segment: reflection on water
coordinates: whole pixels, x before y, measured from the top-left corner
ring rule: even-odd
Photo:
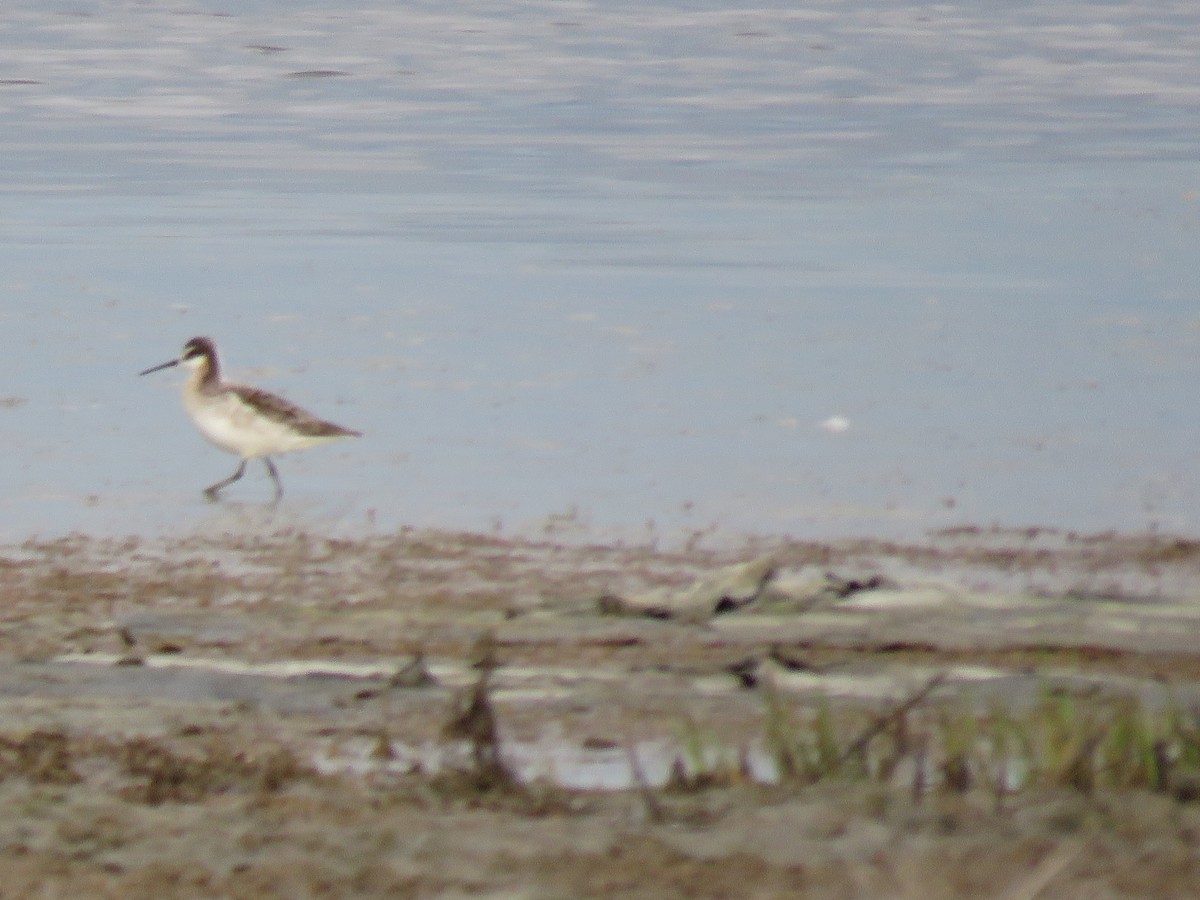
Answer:
[[[702,759],[690,759],[682,747],[665,741],[644,741],[631,748],[593,749],[566,742],[504,742],[503,761],[522,784],[542,782],[570,790],[623,791],[644,787],[661,788],[680,778],[682,784],[711,777],[716,784],[743,781],[759,784],[777,784],[781,778],[777,761],[767,749],[756,743],[737,748],[708,745]],[[313,765],[321,774],[348,773],[360,777],[370,775],[436,774],[446,770],[471,771],[466,749],[452,744],[428,744],[418,747],[391,742],[389,759],[378,758],[378,742],[340,740],[330,743],[315,755]],[[1031,773],[1029,760],[1016,754],[997,762],[994,748],[982,741],[978,751],[991,754],[1004,790],[1014,792],[1025,786]],[[942,784],[943,772],[926,761],[918,772],[915,759],[906,758],[891,775],[893,783],[910,785],[916,780],[928,787]]]
[[[9,514],[1,535],[247,527],[247,509],[269,498],[269,483],[239,483],[228,507],[206,507],[198,492],[231,467],[191,431],[169,386],[133,377],[197,333],[218,338],[231,376],[261,384],[367,435],[365,441],[282,459],[289,498],[261,527],[391,528],[403,524],[654,538],[682,531],[905,534],[962,522],[1038,523],[1083,529],[1198,528],[1197,423],[1189,404],[1199,379],[1196,257],[1200,10],[1140,2],[1094,9],[864,2],[736,9],[637,4],[356,4],[353,9],[266,1],[242,4],[124,5],[70,11],[17,2],[0,30],[0,323],[0,416],[8,457],[0,482]]]
[[[712,773],[724,777],[740,770],[749,779],[763,784],[779,781],[777,766],[764,748],[755,745],[736,750],[712,746],[706,749],[706,759],[689,761],[682,748],[664,741],[644,741],[631,748],[588,748],[567,743],[504,741],[503,760],[522,784],[539,781],[574,790],[624,791],[642,786],[663,787],[676,775],[689,779]],[[337,740],[318,753],[313,764],[322,773],[348,772],[360,776],[370,774],[405,774],[416,770],[431,775],[447,769],[470,770],[469,757],[465,748],[451,744],[428,744],[418,747],[394,743],[390,745],[391,758],[382,761],[377,755],[377,743],[365,740]]]

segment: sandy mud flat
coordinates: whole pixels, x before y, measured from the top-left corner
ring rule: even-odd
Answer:
[[[348,539],[301,532],[116,540],[78,537],[8,546],[1,551],[0,706],[0,896],[241,897],[905,897],[1195,896],[1200,893],[1200,653],[1200,543],[1171,537],[958,529],[916,543],[756,541],[725,549],[569,545],[424,530]]]

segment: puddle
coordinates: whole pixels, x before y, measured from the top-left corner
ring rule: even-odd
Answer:
[[[592,749],[563,742],[535,742],[503,741],[502,758],[523,784],[541,780],[567,789],[617,791],[637,788],[641,784],[660,788],[670,781],[674,767],[681,765],[685,774],[692,777],[705,771],[741,770],[753,781],[769,784],[778,780],[778,771],[763,748],[753,745],[740,750],[735,748],[711,748],[705,751],[702,765],[691,764],[682,748],[669,741],[638,742],[632,749],[636,764],[625,747]],[[378,760],[378,741],[362,739],[339,739],[326,742],[313,757],[316,768],[323,773],[350,773],[361,776],[376,773],[403,774],[417,769],[429,775],[447,769],[469,769],[468,747],[454,744],[431,744],[417,747],[395,742],[391,744],[392,759]]]
[[[679,772],[689,779],[708,773],[737,773],[737,777],[759,784],[774,784],[780,781],[780,770],[771,755],[760,743],[752,742],[743,747],[708,747],[703,753],[703,760],[697,764],[680,744],[670,741],[642,741],[633,746],[636,763],[625,748],[589,748],[560,741],[502,742],[502,758],[519,781],[526,784],[541,781],[570,790],[625,791],[641,787],[664,788]],[[469,748],[454,744],[428,744],[418,747],[392,741],[389,759],[379,759],[379,740],[343,739],[326,740],[312,756],[313,765],[321,774],[350,774],[360,777],[383,774],[402,775],[417,771],[429,776],[446,770],[465,771],[470,769]],[[981,747],[976,750],[988,759],[1007,791],[1019,791],[1031,772],[1029,760],[1016,756],[999,765],[995,753]],[[911,784],[916,774],[916,760],[909,755],[900,761],[891,779],[895,784]],[[927,761],[921,781],[931,788],[943,783],[936,759]]]

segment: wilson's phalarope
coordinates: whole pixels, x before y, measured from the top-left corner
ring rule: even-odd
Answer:
[[[196,337],[187,342],[180,357],[142,371],[142,376],[181,364],[192,370],[183,390],[184,405],[190,417],[203,436],[215,446],[241,457],[241,462],[233,475],[206,488],[203,494],[215,502],[219,491],[241,478],[249,460],[262,458],[275,485],[275,503],[282,498],[283,488],[271,456],[345,437],[360,437],[361,433],[318,418],[281,397],[257,388],[221,381],[216,345],[210,338]]]

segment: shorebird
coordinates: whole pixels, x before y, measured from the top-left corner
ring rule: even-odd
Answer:
[[[195,337],[188,341],[179,357],[140,372],[145,375],[182,364],[191,370],[183,389],[183,400],[186,411],[202,435],[214,445],[241,458],[238,468],[232,475],[204,489],[203,493],[211,501],[217,500],[219,492],[243,476],[248,461],[262,458],[274,483],[276,504],[283,496],[283,488],[271,456],[345,437],[360,437],[361,433],[318,418],[287,400],[263,389],[222,381],[215,342],[206,337]]]

